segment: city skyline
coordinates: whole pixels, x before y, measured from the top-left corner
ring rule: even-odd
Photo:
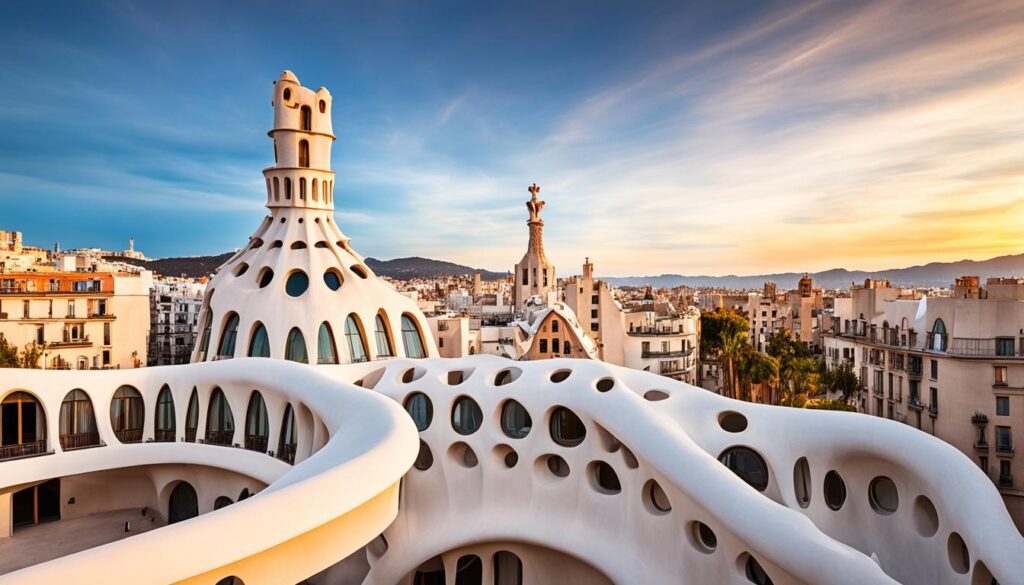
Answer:
[[[420,255],[498,271],[509,270],[526,242],[526,186],[535,181],[543,188],[548,256],[568,274],[589,255],[601,275],[738,274],[842,268],[871,270],[1018,253],[1023,186],[1024,68],[1023,9],[1008,2],[938,7],[877,2],[868,4],[751,4],[743,11],[699,7],[581,10],[581,6],[516,10],[450,8],[436,13],[395,5],[368,13],[348,7],[309,21],[311,7],[281,16],[262,4],[235,24],[231,7],[174,6],[143,14],[129,4],[73,5],[55,15],[31,4],[4,6],[4,49],[23,58],[1,71],[0,118],[12,132],[0,149],[1,228],[23,230],[29,242],[124,248],[130,236],[150,256],[217,254],[232,249],[262,212],[262,169],[273,161],[264,106],[247,98],[280,69],[292,68],[303,82],[334,91],[338,223],[364,253],[381,259]]]

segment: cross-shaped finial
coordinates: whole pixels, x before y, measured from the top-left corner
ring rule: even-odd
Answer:
[[[535,183],[533,183],[528,189],[528,190],[532,195],[535,198],[540,191],[540,187]]]

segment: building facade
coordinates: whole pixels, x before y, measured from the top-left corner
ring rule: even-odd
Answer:
[[[1019,424],[1024,402],[1024,279],[990,278],[982,288],[977,277],[958,278],[950,298],[925,298],[913,290],[894,288],[888,282],[870,280],[852,289],[850,299],[837,299],[832,329],[824,335],[826,361],[832,369],[846,363],[856,371],[864,388],[855,402],[861,412],[902,422],[947,441],[973,460],[996,484],[1018,526],[1024,529],[1024,483],[1014,445],[1024,445],[1024,424]]]
[[[199,335],[198,318],[202,305],[206,283],[179,278],[177,279],[160,279],[154,282],[150,295],[150,304],[151,310],[148,365],[153,366],[189,363],[193,351]]]
[[[94,273],[49,271],[45,272],[0,272],[0,335],[20,349],[33,342],[44,348],[39,367],[50,369],[98,369],[139,367],[147,364],[147,335],[149,328],[149,290],[152,278],[150,273]]]

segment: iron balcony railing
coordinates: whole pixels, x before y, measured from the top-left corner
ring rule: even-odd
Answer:
[[[264,453],[267,451],[268,437],[255,435],[245,435],[244,444],[245,449]]]
[[[205,438],[205,442],[208,444],[224,446],[231,446],[234,433],[233,431],[211,431],[207,430]]]
[[[121,443],[136,443],[142,441],[143,431],[142,427],[137,429],[129,429],[115,430],[115,435]]]
[[[86,432],[84,433],[60,434],[59,440],[62,450],[71,450],[92,447],[101,445],[99,432]]]
[[[297,444],[288,444],[282,445],[279,451],[276,455],[277,458],[290,464],[294,464]]]
[[[0,460],[7,460],[40,455],[46,453],[46,441],[44,440],[0,446]]]
[[[176,442],[175,431],[166,429],[162,430],[159,429],[155,431],[154,438],[155,442]]]

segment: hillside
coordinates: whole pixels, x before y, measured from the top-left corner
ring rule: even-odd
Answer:
[[[432,278],[448,275],[473,275],[473,268],[449,262],[418,257],[409,257],[383,261],[372,258],[366,258],[366,264],[377,274],[399,279],[422,278]],[[121,256],[108,256],[107,259],[145,268],[163,276],[185,276],[195,278],[209,275],[232,256],[233,252],[212,256],[200,256],[167,258],[142,261]],[[500,273],[482,270],[481,277],[485,280],[496,280],[506,276]]]

